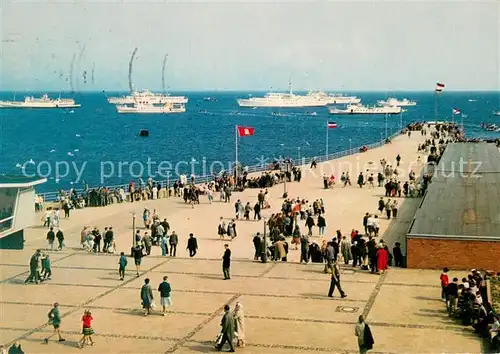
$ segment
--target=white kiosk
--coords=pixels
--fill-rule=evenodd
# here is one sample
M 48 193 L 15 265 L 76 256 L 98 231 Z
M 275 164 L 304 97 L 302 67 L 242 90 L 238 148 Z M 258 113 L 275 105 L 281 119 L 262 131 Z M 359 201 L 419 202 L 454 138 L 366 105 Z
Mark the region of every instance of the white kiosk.
M 0 249 L 24 249 L 24 229 L 37 223 L 37 216 L 35 210 L 35 190 L 33 186 L 46 182 L 46 178 L 17 176 L 0 175 Z

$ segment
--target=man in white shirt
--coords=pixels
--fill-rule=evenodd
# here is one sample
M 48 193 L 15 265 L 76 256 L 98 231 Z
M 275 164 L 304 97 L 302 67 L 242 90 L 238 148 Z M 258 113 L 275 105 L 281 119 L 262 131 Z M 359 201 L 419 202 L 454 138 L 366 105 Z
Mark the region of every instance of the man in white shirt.
M 370 215 L 367 220 L 367 224 L 368 236 L 371 236 L 373 232 L 374 234 L 375 232 L 374 223 L 374 219 L 373 215 Z

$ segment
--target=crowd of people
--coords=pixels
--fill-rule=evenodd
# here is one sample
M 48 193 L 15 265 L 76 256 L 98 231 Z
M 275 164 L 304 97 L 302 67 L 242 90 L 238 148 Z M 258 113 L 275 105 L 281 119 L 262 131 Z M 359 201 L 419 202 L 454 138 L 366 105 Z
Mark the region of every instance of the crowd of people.
M 486 280 L 496 277 L 500 280 L 500 274 L 489 271 L 482 273 L 475 269 L 471 269 L 468 275 L 460 280 L 457 276 L 450 279 L 449 268 L 444 268 L 440 276 L 441 290 L 441 300 L 446 303 L 446 308 L 449 315 L 455 318 L 465 326 L 472 326 L 480 336 L 489 340 L 493 352 L 500 350 L 500 314 L 494 311 L 487 297 L 487 287 Z

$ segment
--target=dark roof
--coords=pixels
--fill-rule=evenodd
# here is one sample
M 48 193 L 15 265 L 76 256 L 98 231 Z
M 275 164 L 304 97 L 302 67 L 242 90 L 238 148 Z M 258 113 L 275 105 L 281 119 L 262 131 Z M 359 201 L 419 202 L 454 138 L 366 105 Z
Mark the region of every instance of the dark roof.
M 0 187 L 27 187 L 32 186 L 46 182 L 46 178 L 36 177 L 30 177 L 19 175 L 0 175 Z
M 500 151 L 494 144 L 482 143 L 454 143 L 448 145 L 436 169 L 423 201 L 415 216 L 414 221 L 408 233 L 408 237 L 416 236 L 477 240 L 500 240 Z

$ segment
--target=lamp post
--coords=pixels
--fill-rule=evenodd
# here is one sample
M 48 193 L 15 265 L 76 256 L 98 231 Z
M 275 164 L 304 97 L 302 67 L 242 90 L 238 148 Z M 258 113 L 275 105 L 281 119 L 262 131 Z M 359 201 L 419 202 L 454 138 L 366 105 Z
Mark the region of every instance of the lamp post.
M 132 248 L 135 248 L 136 246 L 136 236 L 135 238 L 136 228 L 135 224 L 136 220 L 136 215 L 135 211 L 133 212 L 132 213 L 132 223 L 133 237 Z
M 298 147 L 297 146 L 298 152 L 298 162 L 299 160 L 298 164 L 300 165 L 300 149 L 302 148 Z
M 353 153 L 352 152 L 352 140 L 353 139 L 349 138 L 349 154 Z
M 262 250 L 261 261 L 263 263 L 267 263 L 267 244 L 266 225 L 266 218 L 263 218 L 264 227 L 263 238 L 262 244 L 263 244 Z
M 167 183 L 166 187 L 167 197 L 170 197 L 170 185 L 169 187 L 170 182 L 169 178 L 170 176 L 170 171 L 168 171 L 167 174 Z

